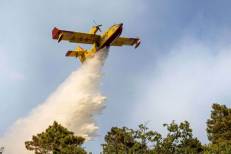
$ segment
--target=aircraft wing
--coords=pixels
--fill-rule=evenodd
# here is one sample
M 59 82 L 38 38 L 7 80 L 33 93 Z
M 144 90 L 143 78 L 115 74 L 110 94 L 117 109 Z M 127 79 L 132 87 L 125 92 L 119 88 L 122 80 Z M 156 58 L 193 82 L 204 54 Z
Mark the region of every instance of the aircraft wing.
M 62 40 L 66 40 L 70 42 L 80 43 L 91 44 L 92 44 L 99 41 L 100 37 L 99 35 L 85 33 L 79 32 L 74 32 L 70 31 L 60 30 L 59 29 L 55 27 L 52 31 L 52 37 L 53 39 L 57 39 L 59 43 Z
M 141 42 L 139 38 L 132 38 L 121 37 L 117 38 L 114 42 L 112 42 L 111 46 L 117 46 L 130 45 L 133 46 L 134 44 L 136 49 L 140 44 Z

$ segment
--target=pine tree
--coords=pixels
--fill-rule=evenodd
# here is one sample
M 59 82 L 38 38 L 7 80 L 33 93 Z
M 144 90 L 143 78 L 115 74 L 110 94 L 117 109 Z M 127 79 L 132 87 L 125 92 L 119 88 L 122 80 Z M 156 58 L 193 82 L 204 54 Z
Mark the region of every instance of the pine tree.
M 82 154 L 86 154 L 86 151 L 80 146 L 84 143 L 85 139 L 83 137 L 75 136 L 74 137 L 74 133 L 68 130 L 56 122 L 54 122 L 53 125 L 46 129 L 45 132 L 40 133 L 35 136 L 33 136 L 31 141 L 26 141 L 25 144 L 27 150 L 33 151 L 37 154 L 46 154 L 50 153 L 57 154 Z
M 225 105 L 215 104 L 212 105 L 211 117 L 207 122 L 207 131 L 209 142 L 210 140 L 212 144 L 223 143 L 231 143 L 231 109 L 226 107 Z

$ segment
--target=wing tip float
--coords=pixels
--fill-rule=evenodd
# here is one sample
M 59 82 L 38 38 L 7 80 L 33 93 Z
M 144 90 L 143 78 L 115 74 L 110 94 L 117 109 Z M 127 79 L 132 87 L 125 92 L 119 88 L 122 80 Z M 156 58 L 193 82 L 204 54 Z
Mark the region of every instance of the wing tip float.
M 135 44 L 135 49 L 138 48 L 141 43 L 141 39 L 140 41 L 139 37 Z

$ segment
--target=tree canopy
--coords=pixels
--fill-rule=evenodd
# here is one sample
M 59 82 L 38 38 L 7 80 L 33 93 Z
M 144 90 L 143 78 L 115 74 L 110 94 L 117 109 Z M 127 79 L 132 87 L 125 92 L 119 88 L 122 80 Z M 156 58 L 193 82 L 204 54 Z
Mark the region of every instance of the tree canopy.
M 35 136 L 33 136 L 31 141 L 26 141 L 25 143 L 26 149 L 30 150 L 35 152 L 35 154 L 51 154 L 49 153 L 58 154 L 86 154 L 86 151 L 80 146 L 84 143 L 85 139 L 83 137 L 75 136 L 74 133 L 68 130 L 56 122 L 54 122 L 53 125 L 49 126 L 45 131 Z
M 109 131 L 105 137 L 105 143 L 101 146 L 103 146 L 103 151 L 105 154 L 110 153 L 120 154 L 125 153 L 129 153 L 160 154 L 158 153 L 169 154 L 193 153 L 197 154 L 202 152 L 203 148 L 200 142 L 197 138 L 193 138 L 192 131 L 188 122 L 187 121 L 183 122 L 178 125 L 173 121 L 172 123 L 163 125 L 167 128 L 168 133 L 166 137 L 162 137 L 162 135 L 154 131 L 150 130 L 143 124 L 139 125 L 138 130 L 129 129 L 125 127 L 120 128 L 114 127 Z
M 207 122 L 207 131 L 209 142 L 210 140 L 212 144 L 222 143 L 221 142 L 231 143 L 231 109 L 226 107 L 225 105 L 215 104 L 212 105 L 211 117 Z
M 167 132 L 165 136 L 153 130 L 150 130 L 146 125 L 142 124 L 138 125 L 138 128 L 134 129 L 129 128 L 125 127 L 112 127 L 107 133 L 104 138 L 104 142 L 102 145 L 102 150 L 103 154 L 231 154 L 231 108 L 229 108 L 224 105 L 216 104 L 212 104 L 211 117 L 207 121 L 207 127 L 206 129 L 208 137 L 209 143 L 202 145 L 200 141 L 195 137 L 193 135 L 193 131 L 188 121 L 185 121 L 178 123 L 174 121 L 168 124 L 163 124 L 163 125 Z M 25 145 L 27 149 L 35 152 L 35 154 L 46 154 L 50 153 L 57 154 L 85 154 L 87 153 L 82 146 L 85 140 L 84 138 L 79 136 L 75 136 L 74 133 L 68 130 L 56 122 L 54 122 L 53 125 L 49 126 L 45 131 L 32 137 L 32 141 L 26 141 Z

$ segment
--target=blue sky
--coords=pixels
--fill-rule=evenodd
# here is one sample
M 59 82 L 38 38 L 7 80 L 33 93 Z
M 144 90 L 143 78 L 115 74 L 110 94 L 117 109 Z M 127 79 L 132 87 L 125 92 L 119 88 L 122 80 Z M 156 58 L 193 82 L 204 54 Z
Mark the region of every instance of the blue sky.
M 0 107 L 1 135 L 17 119 L 28 114 L 35 106 L 44 101 L 71 72 L 80 66 L 79 62 L 63 57 L 66 51 L 75 47 L 75 44 L 65 43 L 59 44 L 51 38 L 51 31 L 54 25 L 63 29 L 88 32 L 94 21 L 103 25 L 103 30 L 113 24 L 123 22 L 124 26 L 123 36 L 139 36 L 142 41 L 141 47 L 135 50 L 130 47 L 117 48 L 112 47 L 104 68 L 104 76 L 102 82 L 102 93 L 108 98 L 107 105 L 102 114 L 97 117 L 98 125 L 100 126 L 99 135 L 94 141 L 90 141 L 86 146 L 92 151 L 99 151 L 99 146 L 103 141 L 103 135 L 113 126 L 126 126 L 135 128 L 140 122 L 148 122 L 150 127 L 156 130 L 163 131 L 161 125 L 174 119 L 178 121 L 189 120 L 194 130 L 194 134 L 206 143 L 205 124 L 206 120 L 209 116 L 211 104 L 216 101 L 230 106 L 231 98 L 229 94 L 231 87 L 231 76 L 230 65 L 231 51 L 230 40 L 231 12 L 229 7 L 231 2 L 227 0 L 202 1 L 196 0 L 145 0 L 121 0 L 113 1 L 99 0 L 95 1 L 83 0 L 77 1 L 73 0 L 59 1 L 1 0 L 0 5 L 0 17 L 1 21 L 0 28 Z

